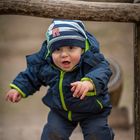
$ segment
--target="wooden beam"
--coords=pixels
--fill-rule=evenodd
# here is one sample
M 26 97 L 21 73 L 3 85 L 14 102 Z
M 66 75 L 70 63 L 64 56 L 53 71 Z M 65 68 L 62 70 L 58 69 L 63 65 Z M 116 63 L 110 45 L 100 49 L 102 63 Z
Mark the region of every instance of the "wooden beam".
M 140 0 L 134 0 L 134 3 L 140 3 Z
M 91 2 L 78 1 L 52 0 L 40 0 L 36 1 L 28 0 L 0 0 L 0 14 L 7 14 L 22 15 L 33 16 L 49 18 L 58 18 L 77 19 L 93 21 L 103 21 L 122 22 L 136 22 L 140 21 L 140 6 L 139 4 L 121 3 L 111 3 Z
M 97 2 L 111 2 L 124 3 L 133 3 L 133 0 L 77 0 L 80 1 L 84 1 Z
M 140 140 L 140 22 L 136 24 L 135 23 L 134 36 L 134 93 L 135 91 L 134 98 L 134 110 L 135 126 L 135 140 Z

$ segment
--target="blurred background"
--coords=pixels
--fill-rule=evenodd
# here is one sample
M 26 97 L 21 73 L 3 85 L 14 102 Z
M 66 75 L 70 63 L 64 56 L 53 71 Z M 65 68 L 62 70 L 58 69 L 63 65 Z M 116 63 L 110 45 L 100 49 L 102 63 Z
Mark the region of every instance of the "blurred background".
M 21 102 L 13 104 L 5 101 L 5 94 L 9 89 L 9 84 L 20 71 L 26 69 L 26 61 L 25 56 L 34 53 L 40 49 L 41 45 L 45 38 L 45 33 L 52 19 L 39 18 L 35 17 L 6 15 L 4 16 L 0 16 L 0 140 L 28 140 L 32 139 L 35 140 L 39 140 L 42 130 L 47 118 L 47 114 L 49 110 L 41 101 L 41 98 L 46 94 L 46 88 L 43 87 L 37 92 L 34 95 L 22 100 Z M 118 103 L 113 106 L 112 116 L 109 122 L 114 129 L 115 133 L 116 133 L 115 140 L 123 140 L 125 139 L 130 140 L 134 140 L 134 126 L 133 109 L 134 87 L 133 83 L 134 74 L 133 67 L 134 63 L 133 56 L 133 23 L 104 22 L 94 22 L 84 21 L 85 24 L 88 31 L 95 35 L 95 36 L 100 43 L 100 49 L 102 53 L 104 53 L 105 57 L 116 62 L 120 67 L 122 75 L 121 74 L 121 79 L 123 87 L 120 94 Z M 71 136 L 71 140 L 73 139 L 82 140 L 82 135 L 78 127 Z

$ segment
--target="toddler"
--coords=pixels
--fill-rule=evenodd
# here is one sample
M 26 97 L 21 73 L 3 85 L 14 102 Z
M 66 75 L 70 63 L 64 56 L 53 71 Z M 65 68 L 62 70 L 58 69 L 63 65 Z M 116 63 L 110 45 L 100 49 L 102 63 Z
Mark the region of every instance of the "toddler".
M 83 135 L 85 140 L 114 140 L 114 135 L 112 130 L 108 124 L 107 119 L 112 107 L 110 103 L 110 100 L 107 86 L 112 73 L 110 69 L 109 64 L 99 50 L 99 45 L 97 41 L 94 36 L 87 32 L 82 21 L 78 20 L 61 20 L 53 20 L 52 24 L 50 25 L 46 34 L 47 39 L 43 42 L 41 50 L 33 55 L 27 56 L 27 67 L 25 71 L 19 73 L 10 85 L 11 88 L 6 95 L 6 99 L 14 103 L 19 102 L 22 98 L 26 98 L 34 93 L 39 90 L 41 86 L 49 86 L 47 93 L 42 99 L 43 103 L 49 107 L 50 111 L 48 115 L 48 120 L 44 128 L 41 136 L 41 140 L 68 140 L 72 132 L 76 127 L 79 124 L 82 130 Z

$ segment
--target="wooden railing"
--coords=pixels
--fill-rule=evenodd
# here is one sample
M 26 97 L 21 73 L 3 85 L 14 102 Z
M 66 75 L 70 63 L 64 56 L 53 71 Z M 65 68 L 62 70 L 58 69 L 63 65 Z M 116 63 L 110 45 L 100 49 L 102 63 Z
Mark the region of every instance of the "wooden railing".
M 113 3 L 116 2 L 131 2 L 133 1 L 125 0 L 109 0 L 112 2 L 87 2 L 88 0 L 79 1 L 77 0 L 73 1 L 63 0 L 22 0 L 0 0 L 0 15 L 8 14 L 23 15 L 40 17 L 49 18 L 60 18 L 77 19 L 93 21 L 97 21 L 126 22 L 133 22 L 134 24 L 134 110 L 135 132 L 135 140 L 140 140 L 140 4 L 136 3 Z M 140 2 L 140 0 L 133 0 L 136 2 Z M 95 0 L 91 0 L 89 1 L 93 1 Z
M 118 2 L 118 3 L 133 3 L 133 0 L 81 0 L 81 1 L 90 1 L 90 2 Z M 79 0 L 80 1 L 80 0 Z
M 139 4 L 125 3 L 120 3 L 92 2 L 78 1 L 58 0 L 42 0 L 38 1 L 34 0 L 21 0 L 23 1 L 17 0 L 0 0 L 0 14 L 14 14 L 25 15 L 42 17 L 49 18 L 60 18 L 77 19 L 93 21 L 105 21 L 124 22 L 136 22 L 140 21 L 140 6 Z

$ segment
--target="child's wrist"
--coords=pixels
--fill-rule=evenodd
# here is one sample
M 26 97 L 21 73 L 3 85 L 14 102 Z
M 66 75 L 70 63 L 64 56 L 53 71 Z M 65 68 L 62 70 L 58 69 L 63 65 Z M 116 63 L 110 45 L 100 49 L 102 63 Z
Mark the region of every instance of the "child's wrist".
M 86 77 L 85 77 L 81 79 L 82 82 L 86 82 L 85 81 L 89 83 L 90 91 L 93 90 L 95 90 L 95 86 L 93 82 L 90 78 Z
M 21 96 L 21 97 L 25 98 L 26 96 L 26 95 L 20 88 L 13 84 L 10 84 L 11 89 L 15 89 Z
M 94 89 L 94 87 L 91 81 L 84 81 L 82 82 L 86 82 L 87 86 L 89 87 L 89 91 L 93 91 Z

